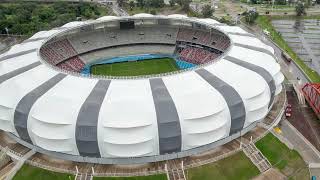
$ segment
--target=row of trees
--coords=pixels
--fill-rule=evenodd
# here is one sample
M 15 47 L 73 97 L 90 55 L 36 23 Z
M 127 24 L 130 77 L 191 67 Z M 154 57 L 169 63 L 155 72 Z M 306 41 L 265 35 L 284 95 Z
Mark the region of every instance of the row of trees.
M 165 6 L 164 0 L 117 0 L 118 3 L 120 7 L 125 6 L 123 5 L 127 4 L 131 7 L 136 6 L 142 8 L 160 8 Z M 184 10 L 189 10 L 189 6 L 192 1 L 193 0 L 169 0 L 170 6 L 173 6 L 177 4 L 181 6 Z
M 205 5 L 202 9 L 202 15 L 205 19 L 206 18 L 212 17 L 212 16 L 214 12 L 214 10 L 211 6 L 207 4 L 208 5 Z
M 273 1 L 269 0 L 271 1 L 256 0 L 251 0 L 249 1 L 253 4 L 262 4 L 260 3 L 272 4 L 273 2 Z M 274 2 L 274 4 L 279 5 L 286 5 L 287 1 L 285 0 L 274 0 Z M 288 1 L 292 1 L 294 0 L 290 0 Z
M 38 31 L 50 29 L 54 27 L 60 26 L 68 22 L 77 20 L 77 18 L 81 18 L 86 19 L 96 18 L 106 13 L 106 10 L 103 8 L 91 3 L 75 3 L 59 2 L 47 4 L 40 3 L 26 2 L 19 3 L 12 3 L 0 4 L 0 29 L 1 33 L 6 33 L 7 30 L 12 34 L 30 35 Z
M 252 10 L 248 11 L 242 14 L 243 15 L 244 15 L 246 22 L 250 24 L 253 24 L 259 15 L 255 10 Z M 305 6 L 302 2 L 298 2 L 296 6 L 295 5 L 295 9 L 297 16 L 305 15 L 306 14 L 305 10 Z
M 183 10 L 188 11 L 190 7 L 190 2 L 191 4 L 192 0 L 171 0 L 169 1 L 171 5 L 174 4 L 179 4 L 182 8 Z
M 122 6 L 128 5 L 131 10 L 135 7 L 144 8 L 146 9 L 151 8 L 161 8 L 165 6 L 164 0 L 117 0 L 118 3 L 120 7 L 124 7 Z M 190 12 L 190 3 L 193 1 L 191 0 L 169 0 L 169 5 L 172 7 L 177 5 L 181 7 L 182 10 L 186 12 Z M 202 10 L 202 16 L 208 18 L 206 17 L 210 17 L 213 15 L 214 9 L 212 9 L 210 5 L 205 5 Z
M 242 14 L 243 16 L 244 14 L 245 20 L 246 22 L 250 24 L 253 24 L 259 15 L 258 12 L 257 12 L 254 10 L 249 10 L 251 11 L 247 11 Z
M 284 5 L 289 4 L 287 5 L 294 4 L 300 3 L 295 0 L 274 0 L 274 2 L 271 0 L 250 0 L 249 2 L 253 4 L 262 4 L 262 3 L 266 4 L 270 4 L 274 3 L 276 5 Z M 306 4 L 312 5 L 311 4 L 311 0 L 305 0 Z M 314 2 L 320 4 L 320 0 L 317 0 Z M 246 0 L 243 1 L 247 2 Z
M 302 2 L 298 2 L 295 8 L 295 9 L 297 16 L 305 15 L 306 14 L 305 9 L 305 7 L 303 3 Z
M 153 8 L 159 7 L 163 7 L 165 5 L 164 0 L 117 0 L 118 3 L 120 7 L 122 7 L 126 4 L 128 4 L 132 6 L 137 6 L 142 8 L 155 7 Z

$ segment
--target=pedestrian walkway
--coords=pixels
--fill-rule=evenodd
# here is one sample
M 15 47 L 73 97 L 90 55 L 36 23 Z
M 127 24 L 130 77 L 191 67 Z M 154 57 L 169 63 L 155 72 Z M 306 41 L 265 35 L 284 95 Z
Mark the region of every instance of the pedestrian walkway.
M 271 168 L 271 164 L 270 163 L 267 159 L 257 148 L 253 142 L 250 143 L 246 145 L 243 145 L 243 151 L 245 154 L 259 170 L 262 173 L 270 169 Z
M 10 171 L 6 177 L 5 180 L 11 180 L 22 166 L 23 166 L 24 162 L 28 159 L 37 152 L 34 152 L 36 151 L 31 150 L 27 153 L 17 161 L 15 165 Z
M 93 175 L 91 174 L 77 174 L 75 178 L 75 180 L 92 180 L 93 179 Z
M 302 157 L 308 164 L 313 163 L 320 163 L 320 155 L 319 151 L 315 149 L 308 140 L 295 128 L 286 120 L 283 120 L 279 127 L 281 128 L 282 132 L 281 134 L 274 134 L 277 136 L 281 136 L 286 139 L 292 144 L 294 149 L 295 149 L 300 153 Z
M 167 179 L 170 180 L 186 180 L 186 178 L 183 165 L 183 161 L 177 160 L 171 160 L 167 162 L 165 166 L 167 173 Z
M 320 179 L 320 164 L 318 163 L 310 163 L 309 165 L 310 175 L 311 177 L 314 176 L 318 179 Z
M 15 165 L 15 164 L 12 160 L 10 163 L 3 167 L 0 171 L 0 179 L 2 180 L 6 178 L 6 175 L 7 177 L 10 172 L 12 168 L 13 169 Z
M 275 133 L 274 133 L 280 140 L 283 139 L 289 142 L 293 147 L 293 149 L 297 150 L 309 167 L 311 177 L 312 176 L 316 176 L 318 180 L 319 178 L 320 180 L 320 153 L 301 133 L 290 124 L 287 120 L 283 120 L 280 125 L 281 130 L 282 132 L 281 134 Z

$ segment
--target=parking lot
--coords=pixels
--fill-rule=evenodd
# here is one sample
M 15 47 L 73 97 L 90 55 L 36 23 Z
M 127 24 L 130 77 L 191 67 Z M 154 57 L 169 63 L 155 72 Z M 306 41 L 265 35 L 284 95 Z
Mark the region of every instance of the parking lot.
M 320 73 L 320 20 L 312 19 L 305 19 L 301 20 L 273 20 L 272 23 L 275 28 L 282 36 L 287 43 L 308 66 Z

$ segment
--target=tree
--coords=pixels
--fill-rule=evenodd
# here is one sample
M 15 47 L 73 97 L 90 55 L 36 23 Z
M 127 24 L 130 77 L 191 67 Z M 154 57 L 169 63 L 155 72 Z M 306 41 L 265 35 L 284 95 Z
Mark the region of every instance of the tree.
M 275 0 L 275 4 L 280 5 L 286 5 L 286 0 Z
M 156 12 L 153 8 L 151 11 L 150 9 L 150 14 L 155 15 L 156 15 Z
M 59 14 L 56 20 L 51 22 L 51 26 L 53 27 L 57 27 L 65 24 L 71 21 L 74 21 L 76 18 L 76 14 L 61 14 L 60 16 Z
M 184 11 L 189 11 L 190 7 L 190 2 L 191 4 L 192 0 L 177 0 L 177 3 L 181 6 Z
M 134 1 L 129 1 L 129 5 L 131 12 L 135 6 L 135 5 Z
M 176 3 L 176 1 L 174 0 L 169 0 L 169 3 L 172 8 Z
M 69 10 L 70 10 L 68 6 L 69 6 L 69 3 L 64 1 L 57 1 L 59 2 L 55 2 L 53 5 L 53 9 L 54 9 L 58 12 L 62 14 L 70 12 Z
M 143 8 L 145 4 L 145 0 L 137 0 L 137 6 Z
M 257 0 L 251 0 L 249 1 L 253 4 L 257 4 Z
M 117 0 L 118 5 L 121 7 L 123 7 L 124 4 L 126 0 Z
M 157 8 L 165 6 L 164 5 L 164 1 L 162 0 L 148 0 L 146 1 L 145 2 L 145 6 L 150 7 Z
M 255 21 L 259 14 L 258 13 L 258 12 L 251 10 L 252 11 L 247 11 L 249 12 L 245 13 L 245 19 L 247 23 L 251 24 Z
M 294 3 L 294 0 L 288 0 L 288 4 L 291 5 Z
M 305 7 L 303 3 L 299 2 L 298 2 L 295 8 L 297 16 L 301 16 L 301 15 L 305 14 Z
M 45 22 L 49 22 L 53 21 L 56 17 L 55 16 L 55 10 L 51 7 L 41 7 L 37 12 L 38 15 L 41 20 Z
M 204 18 L 208 18 L 212 16 L 214 11 L 213 7 L 212 9 L 211 6 L 207 4 L 208 5 L 205 5 L 202 9 L 202 14 Z
M 164 0 L 152 0 L 152 3 L 153 7 L 163 7 L 165 5 Z

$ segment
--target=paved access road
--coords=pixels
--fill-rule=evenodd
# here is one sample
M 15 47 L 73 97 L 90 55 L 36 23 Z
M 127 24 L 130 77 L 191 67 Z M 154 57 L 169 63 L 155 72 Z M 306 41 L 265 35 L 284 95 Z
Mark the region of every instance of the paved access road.
M 294 149 L 298 151 L 304 160 L 309 166 L 313 167 L 315 168 L 310 168 L 311 177 L 312 176 L 316 176 L 318 180 L 319 177 L 320 179 L 320 155 L 319 151 L 316 150 L 300 133 L 300 132 L 295 129 L 287 120 L 283 120 L 279 125 L 281 129 L 282 133 L 278 134 L 274 133 L 278 136 L 282 136 L 281 137 L 287 140 L 293 145 Z

